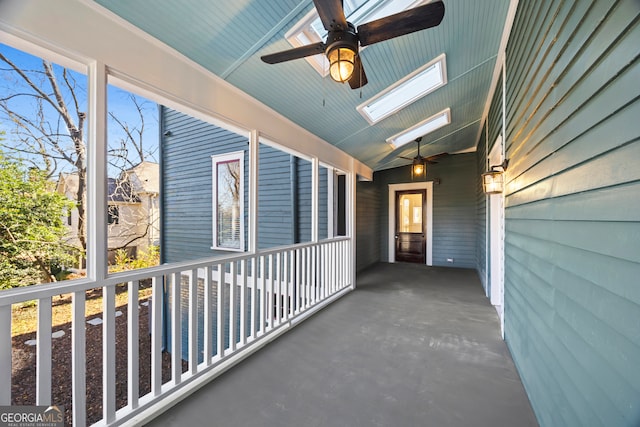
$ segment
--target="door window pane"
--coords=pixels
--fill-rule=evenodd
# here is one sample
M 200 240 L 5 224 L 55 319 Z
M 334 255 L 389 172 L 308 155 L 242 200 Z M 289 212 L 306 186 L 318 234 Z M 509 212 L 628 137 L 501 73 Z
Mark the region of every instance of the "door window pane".
M 422 233 L 422 194 L 404 194 L 400 196 L 400 220 L 399 227 L 401 232 L 418 233 Z

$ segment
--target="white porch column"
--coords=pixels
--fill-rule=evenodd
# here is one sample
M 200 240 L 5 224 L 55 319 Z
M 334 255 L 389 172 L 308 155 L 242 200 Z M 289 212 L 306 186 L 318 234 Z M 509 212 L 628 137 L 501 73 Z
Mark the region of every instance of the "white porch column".
M 107 149 L 106 124 L 107 110 L 106 101 L 107 73 L 105 64 L 96 60 L 89 66 L 89 129 L 87 153 L 87 203 L 85 215 L 86 221 L 87 255 L 87 276 L 98 280 L 107 277 L 107 239 L 106 218 L 107 212 L 106 167 Z
M 249 252 L 255 253 L 258 249 L 258 189 L 259 141 L 259 132 L 255 129 L 251 131 L 249 143 L 249 221 L 248 246 Z
M 347 210 L 348 219 L 347 220 L 350 239 L 350 247 L 351 249 L 349 257 L 350 261 L 348 266 L 350 275 L 351 289 L 355 289 L 356 285 L 356 193 L 357 177 L 355 160 L 351 158 L 351 164 L 350 171 L 347 175 L 347 186 L 346 191 L 347 195 L 347 199 L 345 203 Z

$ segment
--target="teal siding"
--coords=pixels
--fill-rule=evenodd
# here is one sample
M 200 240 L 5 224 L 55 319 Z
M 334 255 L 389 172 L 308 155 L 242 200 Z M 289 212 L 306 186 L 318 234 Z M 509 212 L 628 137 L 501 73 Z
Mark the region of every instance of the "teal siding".
M 372 182 L 358 182 L 356 190 L 356 270 L 360 271 L 376 263 L 381 261 L 380 254 L 381 245 L 380 232 L 380 217 L 378 214 L 381 204 L 379 186 Z
M 503 79 L 500 77 L 493 95 L 486 122 L 486 135 L 483 134 L 482 139 L 485 142 L 484 138 L 486 137 L 486 153 L 488 154 L 491 150 L 498 137 L 502 132 L 503 118 L 502 104 L 503 90 Z M 488 170 L 486 163 L 481 170 L 483 172 Z M 481 150 L 485 150 L 484 145 Z
M 476 197 L 478 177 L 475 153 L 470 153 L 451 156 L 441 159 L 437 165 L 433 165 L 435 176 L 441 179 L 440 185 L 434 185 L 433 212 L 433 266 L 451 266 L 465 268 L 476 268 Z M 453 264 L 447 262 L 448 257 L 455 259 Z
M 434 266 L 449 266 L 465 268 L 476 268 L 477 263 L 476 259 L 477 191 L 478 175 L 475 153 L 448 156 L 438 160 L 438 164 L 429 165 L 426 180 L 440 179 L 442 183 L 433 185 L 433 247 L 432 257 Z M 380 218 L 379 223 L 380 245 L 380 260 L 388 261 L 388 185 L 393 184 L 410 182 L 410 170 L 408 166 L 373 173 L 380 192 Z M 447 262 L 447 258 L 454 258 L 453 264 Z
M 637 1 L 600 1 L 585 2 L 520 2 L 507 50 L 506 113 L 507 156 L 510 160 L 506 198 L 505 285 L 505 336 L 541 426 L 640 426 L 640 198 L 640 48 L 639 6 Z

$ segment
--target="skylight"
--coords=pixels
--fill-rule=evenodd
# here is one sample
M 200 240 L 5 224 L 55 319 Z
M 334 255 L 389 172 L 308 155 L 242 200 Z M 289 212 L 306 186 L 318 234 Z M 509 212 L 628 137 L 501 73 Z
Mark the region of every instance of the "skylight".
M 387 139 L 387 141 L 394 149 L 416 140 L 416 139 L 436 130 L 450 123 L 450 109 L 448 108 L 430 117 L 408 129 L 393 136 Z
M 398 111 L 408 105 L 432 92 L 447 83 L 445 53 L 441 55 L 378 94 L 366 102 L 356 108 L 370 124 L 374 124 Z
M 427 0 L 343 0 L 344 8 L 346 19 L 355 26 L 381 18 L 427 3 Z M 314 7 L 307 15 L 285 34 L 285 37 L 293 47 L 298 47 L 326 40 L 327 34 L 317 13 Z M 324 55 L 316 55 L 305 58 L 320 75 L 325 76 L 329 73 Z M 359 50 L 364 50 L 364 47 Z

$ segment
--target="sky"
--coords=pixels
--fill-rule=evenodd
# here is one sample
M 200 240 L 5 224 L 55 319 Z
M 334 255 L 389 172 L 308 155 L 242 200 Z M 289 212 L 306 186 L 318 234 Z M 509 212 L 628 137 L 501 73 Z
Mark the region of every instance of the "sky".
M 10 110 L 19 114 L 28 120 L 42 123 L 50 129 L 49 133 L 62 134 L 60 141 L 66 141 L 65 151 L 69 153 L 74 152 L 66 127 L 60 119 L 60 115 L 51 107 L 44 108 L 42 116 L 38 116 L 38 108 L 33 95 L 34 91 L 25 84 L 23 80 L 5 62 L 0 60 L 0 100 L 8 103 Z M 141 119 L 131 98 L 132 93 L 109 84 L 107 95 L 108 99 L 107 111 L 115 115 L 119 121 L 135 132 L 140 129 Z M 143 145 L 145 151 L 152 153 L 145 160 L 158 162 L 158 108 L 156 103 L 137 95 L 133 95 L 143 111 L 144 123 Z M 52 93 L 50 84 L 44 78 L 41 59 L 24 52 L 0 43 L 0 52 L 30 76 L 38 86 L 47 93 Z M 16 134 L 16 126 L 9 118 L 4 110 L 0 108 L 0 132 L 5 132 L 0 137 L 5 140 L 0 142 L 2 151 L 7 155 L 9 151 L 16 153 L 15 149 L 22 146 Z M 80 72 L 67 69 L 69 81 L 75 81 L 74 92 L 78 101 L 78 109 L 83 112 L 87 112 L 87 75 Z M 109 117 L 107 133 L 108 145 L 111 152 L 119 147 L 125 134 L 121 126 Z M 63 82 L 63 67 L 54 64 L 54 72 L 70 109 L 72 117 L 77 118 L 70 91 Z M 73 166 L 67 161 L 59 161 L 55 173 L 69 172 Z M 131 163 L 137 164 L 139 159 L 133 154 L 133 150 L 128 150 L 128 158 Z M 108 169 L 110 176 L 116 176 L 119 171 L 111 165 Z M 30 131 L 28 139 L 33 143 L 38 134 Z M 35 161 L 37 157 L 23 153 L 21 157 Z M 84 128 L 85 136 L 88 130 L 88 122 Z

